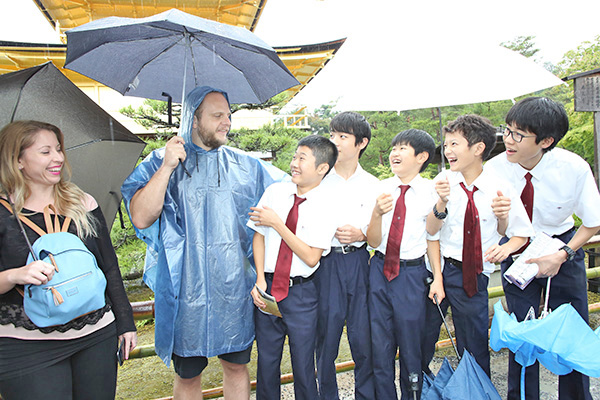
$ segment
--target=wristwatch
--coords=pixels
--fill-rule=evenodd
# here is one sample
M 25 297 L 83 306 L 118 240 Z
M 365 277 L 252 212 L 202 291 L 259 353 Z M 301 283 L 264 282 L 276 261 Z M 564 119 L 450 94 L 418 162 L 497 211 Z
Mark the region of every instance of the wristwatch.
M 577 253 L 568 246 L 566 245 L 562 247 L 561 246 L 560 250 L 564 250 L 567 254 L 567 257 L 566 261 L 571 261 L 575 258 L 576 254 Z
M 433 208 L 433 212 L 435 217 L 438 219 L 442 220 L 446 218 L 447 216 L 447 207 L 443 212 L 439 212 L 436 207 L 436 205 L 434 205 Z

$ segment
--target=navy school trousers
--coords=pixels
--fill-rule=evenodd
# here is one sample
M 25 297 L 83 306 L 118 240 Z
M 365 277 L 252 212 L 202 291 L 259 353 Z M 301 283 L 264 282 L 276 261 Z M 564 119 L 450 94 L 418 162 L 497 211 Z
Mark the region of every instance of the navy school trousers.
M 395 384 L 395 357 L 398 350 L 400 355 L 400 383 L 402 399 L 413 399 L 413 395 L 410 391 L 409 374 L 414 373 L 419 377 L 419 398 L 422 385 L 421 362 L 421 342 L 425 325 L 426 307 L 428 288 L 425 283 L 428 273 L 424 259 L 419 265 L 409 266 L 401 262 L 398 276 L 389 282 L 383 274 L 384 260 L 374 255 L 370 262 L 370 278 L 369 303 L 376 399 L 385 400 L 398 398 Z
M 570 303 L 587 323 L 588 319 L 587 282 L 584 259 L 584 251 L 579 249 L 574 260 L 563 263 L 557 275 L 551 279 L 549 302 L 549 308 L 553 310 L 565 303 Z M 502 280 L 509 312 L 514 313 L 520 322 L 524 319 L 530 307 L 533 306 L 537 317 L 543 288 L 545 289 L 547 282 L 547 278 L 535 279 L 523 290 L 511 284 L 504 279 Z M 559 376 L 559 400 L 583 399 L 592 400 L 589 390 L 589 378 L 576 370 L 567 375 Z M 509 354 L 508 400 L 517 400 L 521 399 L 520 391 L 521 387 L 520 383 L 522 366 L 514 360 L 514 353 Z M 539 363 L 537 362 L 525 370 L 525 399 L 539 399 Z M 576 230 L 572 230 L 556 237 L 565 243 L 569 243 Z M 502 264 L 502 274 L 513 264 L 513 260 L 510 256 Z M 505 242 L 507 238 L 503 238 L 501 243 Z
M 462 269 L 446 260 L 444 264 L 443 276 L 444 288 L 446 296 L 440 305 L 442 311 L 445 316 L 449 306 L 452 310 L 452 317 L 454 325 L 457 348 L 461 357 L 465 349 L 470 352 L 486 374 L 490 377 L 490 357 L 488 339 L 489 318 L 488 309 L 488 287 L 489 278 L 482 273 L 477 276 L 478 291 L 473 297 L 469 298 L 463 288 Z M 426 332 L 423 347 L 423 371 L 429 371 L 429 364 L 435 352 L 435 345 L 439 337 L 442 321 L 439 311 L 434 303 L 430 299 L 427 303 L 427 313 Z
M 284 342 L 287 335 L 294 378 L 294 386 L 295 400 L 313 400 L 318 399 L 315 371 L 315 363 L 314 358 L 317 323 L 317 308 L 318 296 L 314 279 L 309 281 L 290 287 L 288 296 L 278 303 L 279 308 L 283 318 L 265 314 L 255 308 L 255 326 L 258 355 L 257 372 L 257 385 L 256 392 L 257 400 L 280 400 L 280 379 L 281 371 L 280 367 Z M 270 293 L 273 278 L 267 278 L 267 292 Z
M 345 323 L 347 328 L 347 336 L 355 366 L 354 372 L 355 384 L 355 400 L 371 400 L 375 398 L 374 389 L 368 304 L 369 254 L 365 247 L 344 254 L 333 251 L 321 259 L 321 264 L 315 276 L 319 296 L 316 353 L 317 359 L 317 375 L 321 400 L 339 400 L 336 376 L 335 361 L 338 355 L 339 345 Z

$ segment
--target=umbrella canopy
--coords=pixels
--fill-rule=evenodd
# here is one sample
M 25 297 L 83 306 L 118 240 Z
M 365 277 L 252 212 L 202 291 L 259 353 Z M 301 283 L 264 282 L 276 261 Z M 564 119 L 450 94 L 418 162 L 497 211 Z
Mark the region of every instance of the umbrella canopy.
M 490 335 L 490 346 L 495 352 L 503 348 L 509 348 L 515 355 L 515 360 L 524 367 L 533 365 L 537 359 L 551 372 L 558 375 L 565 375 L 575 370 L 592 377 L 600 377 L 600 339 L 597 332 L 592 331 L 590 327 L 570 304 L 563 304 L 542 319 L 535 319 L 519 322 L 513 314 L 509 315 L 502 306 L 501 302 L 497 302 L 494 307 L 494 313 Z
M 78 72 L 110 87 L 125 95 L 161 100 L 166 100 L 165 93 L 169 94 L 175 102 L 182 102 L 182 97 L 196 87 L 205 85 L 227 91 L 231 103 L 262 103 L 277 94 L 299 83 L 285 66 L 272 48 L 248 30 L 197 17 L 174 9 L 150 17 L 137 19 L 117 17 L 104 18 L 67 31 L 67 51 L 65 67 Z
M 335 103 L 335 110 L 362 111 L 398 111 L 476 103 L 510 99 L 564 83 L 542 66 L 516 52 L 489 42 L 479 42 L 474 38 L 453 36 L 452 21 L 436 30 L 416 17 L 413 21 L 397 21 L 398 16 L 403 15 L 404 2 L 385 2 L 386 14 L 376 16 L 377 29 L 360 25 L 354 26 L 345 43 L 322 71 L 296 96 L 290 102 L 290 106 L 304 105 L 317 108 L 323 104 Z
M 95 198 L 102 209 L 109 227 L 113 221 L 121 200 L 120 186 L 133 169 L 146 143 L 136 137 L 122 125 L 114 119 L 62 74 L 52 63 L 48 63 L 11 73 L 0 75 L 0 125 L 3 126 L 15 120 L 37 120 L 53 124 L 59 127 L 64 134 L 65 150 L 72 168 L 72 181 Z
M 423 374 L 423 386 L 421 396 L 421 400 L 437 400 L 442 399 L 442 393 L 448 382 L 454 373 L 454 371 L 447 358 L 445 357 L 439 370 L 437 375 L 432 378 L 428 374 Z
M 501 398 L 490 379 L 468 351 L 464 351 L 463 355 L 457 368 L 454 372 L 447 359 L 444 359 L 437 376 L 431 382 L 429 377 L 425 376 L 423 390 L 421 396 L 421 400 L 462 400 L 466 399 L 473 400 L 500 400 Z

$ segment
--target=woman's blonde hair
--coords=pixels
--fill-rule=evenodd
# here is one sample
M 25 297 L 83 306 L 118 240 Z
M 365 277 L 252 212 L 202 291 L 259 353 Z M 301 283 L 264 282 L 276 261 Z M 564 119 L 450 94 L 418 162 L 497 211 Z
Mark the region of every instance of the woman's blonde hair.
M 24 176 L 18 166 L 24 151 L 34 144 L 37 134 L 43 130 L 48 130 L 55 134 L 64 156 L 64 161 L 59 183 L 54 186 L 54 204 L 60 214 L 71 218 L 77 229 L 78 235 L 82 238 L 92 235 L 96 237 L 96 222 L 92 215 L 88 212 L 86 204 L 86 194 L 76 185 L 70 181 L 71 169 L 64 148 L 64 136 L 59 128 L 51 124 L 31 120 L 29 121 L 15 121 L 5 126 L 0 132 L 0 183 L 4 191 L 12 196 L 17 212 L 21 213 L 26 199 L 31 195 L 31 191 Z

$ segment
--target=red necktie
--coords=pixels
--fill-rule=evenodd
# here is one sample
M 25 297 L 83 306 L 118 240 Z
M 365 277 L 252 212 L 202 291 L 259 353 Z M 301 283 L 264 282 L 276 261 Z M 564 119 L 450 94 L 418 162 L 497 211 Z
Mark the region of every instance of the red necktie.
M 526 183 L 521 194 L 521 200 L 524 206 L 530 221 L 532 221 L 534 192 L 533 186 L 531 181 L 532 175 L 528 171 L 526 175 L 525 174 Z M 529 245 L 529 241 L 518 250 L 511 255 L 521 254 Z
M 462 266 L 463 280 L 463 288 L 469 298 L 476 294 L 478 290 L 477 285 L 477 275 L 483 271 L 481 233 L 478 212 L 473 198 L 474 194 L 478 189 L 474 185 L 473 191 L 469 191 L 461 181 L 460 185 L 467 195 L 468 201 L 465 214 L 463 238 Z
M 411 187 L 408 185 L 400 185 L 401 193 L 396 203 L 388 237 L 383 273 L 389 282 L 399 275 L 400 248 L 405 222 L 406 209 L 405 202 L 405 193 Z
M 293 252 L 282 238 L 276 264 L 271 291 L 271 293 L 278 302 L 286 298 L 288 294 L 290 283 L 290 274 Z M 294 194 L 294 203 L 288 214 L 286 221 L 286 225 L 295 235 L 298 218 L 298 208 L 300 204 L 304 202 L 307 198 L 300 198 Z
M 532 222 L 533 208 L 534 190 L 531 181 L 532 177 L 531 173 L 527 172 L 525 176 L 526 182 L 521 195 L 521 199 L 529 218 Z

